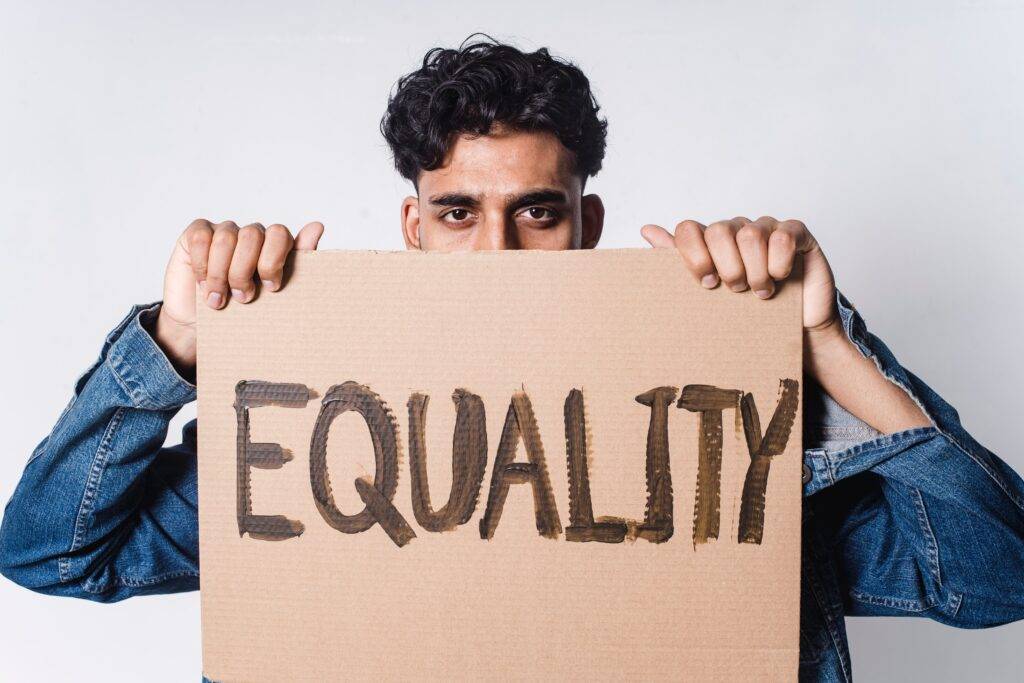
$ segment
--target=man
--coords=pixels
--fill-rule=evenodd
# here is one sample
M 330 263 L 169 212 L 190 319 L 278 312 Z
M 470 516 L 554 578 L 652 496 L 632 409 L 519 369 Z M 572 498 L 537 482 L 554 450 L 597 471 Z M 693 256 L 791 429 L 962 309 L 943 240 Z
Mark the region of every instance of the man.
M 642 235 L 653 247 L 678 250 L 698 287 L 726 286 L 740 296 L 772 297 L 776 283 L 790 276 L 798 253 L 803 257 L 806 382 L 804 549 L 801 616 L 801 677 L 816 680 L 849 680 L 851 675 L 843 615 L 917 615 L 963 627 L 994 626 L 1024 617 L 1024 482 L 964 430 L 954 409 L 900 364 L 835 287 L 831 269 L 816 241 L 801 221 L 738 217 L 706 225 L 684 220 L 673 233 L 654 225 L 643 226 Z M 324 227 L 310 222 L 294 236 L 283 226 L 196 220 L 179 237 L 167 268 L 163 303 L 135 308 L 106 339 L 99 361 L 76 383 L 75 397 L 30 458 L 0 528 L 0 569 L 12 580 L 43 593 L 111 602 L 137 595 L 198 589 L 195 421 L 186 426 L 181 445 L 163 447 L 169 421 L 180 407 L 194 398 L 196 287 L 207 305 L 220 310 L 231 298 L 242 305 L 281 290 L 285 259 L 292 249 L 315 249 Z M 601 236 L 604 210 L 599 196 L 584 193 L 586 180 L 602 168 L 606 128 L 583 72 L 541 50 L 527 55 L 508 45 L 483 42 L 427 52 L 420 69 L 400 79 L 381 124 L 399 171 L 417 190 L 401 205 L 401 228 L 408 249 L 441 250 L 595 248 Z

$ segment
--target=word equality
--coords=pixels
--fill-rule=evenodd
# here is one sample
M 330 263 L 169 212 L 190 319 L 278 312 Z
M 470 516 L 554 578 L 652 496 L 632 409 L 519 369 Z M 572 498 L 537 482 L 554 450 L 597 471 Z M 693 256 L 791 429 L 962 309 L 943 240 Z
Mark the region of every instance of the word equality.
M 668 441 L 668 418 L 670 405 L 699 414 L 698 464 L 692 542 L 703 543 L 719 537 L 723 410 L 738 409 L 750 459 L 742 491 L 737 542 L 761 544 L 763 538 L 766 487 L 772 459 L 785 451 L 798 407 L 798 381 L 783 378 L 775 411 L 763 433 L 753 395 L 742 391 L 694 384 L 681 389 L 663 385 L 634 397 L 650 410 L 646 449 L 646 506 L 643 520 L 594 515 L 591 503 L 583 393 L 573 388 L 565 399 L 564 408 L 569 490 L 569 526 L 564 529 L 566 541 L 614 543 L 640 538 L 656 544 L 669 540 L 674 534 L 672 485 Z M 313 431 L 310 448 L 310 482 L 317 509 L 330 526 L 346 534 L 361 533 L 378 524 L 400 548 L 417 535 L 393 502 L 398 482 L 398 433 L 394 418 L 380 397 L 367 386 L 350 381 L 331 387 L 325 395 Z M 470 520 L 477 506 L 487 464 L 487 440 L 484 404 L 480 397 L 462 388 L 452 394 L 456 410 L 452 457 L 453 479 L 447 503 L 435 510 L 428 487 L 424 431 L 428 396 L 414 392 L 408 400 L 412 508 L 418 525 L 430 532 L 450 531 Z M 482 539 L 493 539 L 510 487 L 527 483 L 532 489 L 537 529 L 540 535 L 554 539 L 563 533 L 547 469 L 544 451 L 530 399 L 524 391 L 512 395 L 499 441 L 479 531 Z M 237 447 L 237 521 L 240 535 L 266 540 L 282 540 L 303 534 L 303 523 L 282 516 L 252 513 L 251 468 L 281 468 L 290 458 L 280 444 L 250 441 L 250 411 L 261 406 L 304 408 L 316 394 L 303 384 L 243 380 L 236 385 Z M 358 514 L 346 515 L 336 506 L 328 476 L 327 443 L 331 422 L 349 410 L 363 417 L 373 442 L 375 465 L 374 480 L 356 479 L 354 486 L 365 507 Z M 527 461 L 515 461 L 517 446 L 522 441 Z

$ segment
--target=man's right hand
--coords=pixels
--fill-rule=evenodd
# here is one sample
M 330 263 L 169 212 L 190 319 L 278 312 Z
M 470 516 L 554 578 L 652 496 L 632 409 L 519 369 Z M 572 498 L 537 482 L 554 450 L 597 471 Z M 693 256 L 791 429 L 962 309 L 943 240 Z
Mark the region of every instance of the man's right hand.
M 276 292 L 281 288 L 285 259 L 291 250 L 315 250 L 325 227 L 319 222 L 308 223 L 294 238 L 286 225 L 275 224 L 265 228 L 260 224 L 254 223 L 241 228 L 231 221 L 214 224 L 204 219 L 197 219 L 191 223 L 178 239 L 166 270 L 162 304 L 153 330 L 155 339 L 175 366 L 187 375 L 192 375 L 196 361 L 196 291 L 198 287 L 206 304 L 214 309 L 223 308 L 230 296 L 241 303 L 249 303 L 257 296 L 257 279 L 263 291 Z

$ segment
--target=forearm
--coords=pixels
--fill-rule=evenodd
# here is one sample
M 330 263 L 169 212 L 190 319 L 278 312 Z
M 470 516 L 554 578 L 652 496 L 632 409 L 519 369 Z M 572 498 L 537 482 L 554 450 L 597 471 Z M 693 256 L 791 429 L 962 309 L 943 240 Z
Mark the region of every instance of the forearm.
M 881 373 L 873 360 L 861 354 L 844 332 L 837 317 L 834 322 L 822 328 L 804 330 L 804 368 L 834 400 L 855 416 L 883 434 L 889 434 L 913 428 L 930 426 L 932 423 L 908 393 Z
M 128 527 L 139 522 L 139 508 L 147 498 L 146 477 L 163 444 L 170 419 L 192 395 L 191 388 L 177 377 L 135 316 L 131 316 L 110 335 L 98 363 L 79 381 L 74 398 L 51 432 L 32 455 L 7 509 L 0 530 L 0 569 L 13 580 L 28 587 L 53 592 L 100 571 L 132 533 Z

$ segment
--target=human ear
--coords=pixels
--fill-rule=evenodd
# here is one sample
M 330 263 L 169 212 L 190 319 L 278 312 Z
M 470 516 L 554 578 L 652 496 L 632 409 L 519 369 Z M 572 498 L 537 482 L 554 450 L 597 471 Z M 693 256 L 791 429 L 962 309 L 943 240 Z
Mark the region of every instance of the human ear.
M 596 194 L 582 196 L 581 203 L 581 221 L 582 225 L 580 245 L 580 249 L 592 249 L 596 247 L 602 234 L 605 211 L 601 198 Z
M 421 250 L 420 231 L 420 218 L 418 200 L 417 196 L 408 196 L 403 201 L 401 207 L 401 223 L 403 236 L 407 249 L 412 250 Z

